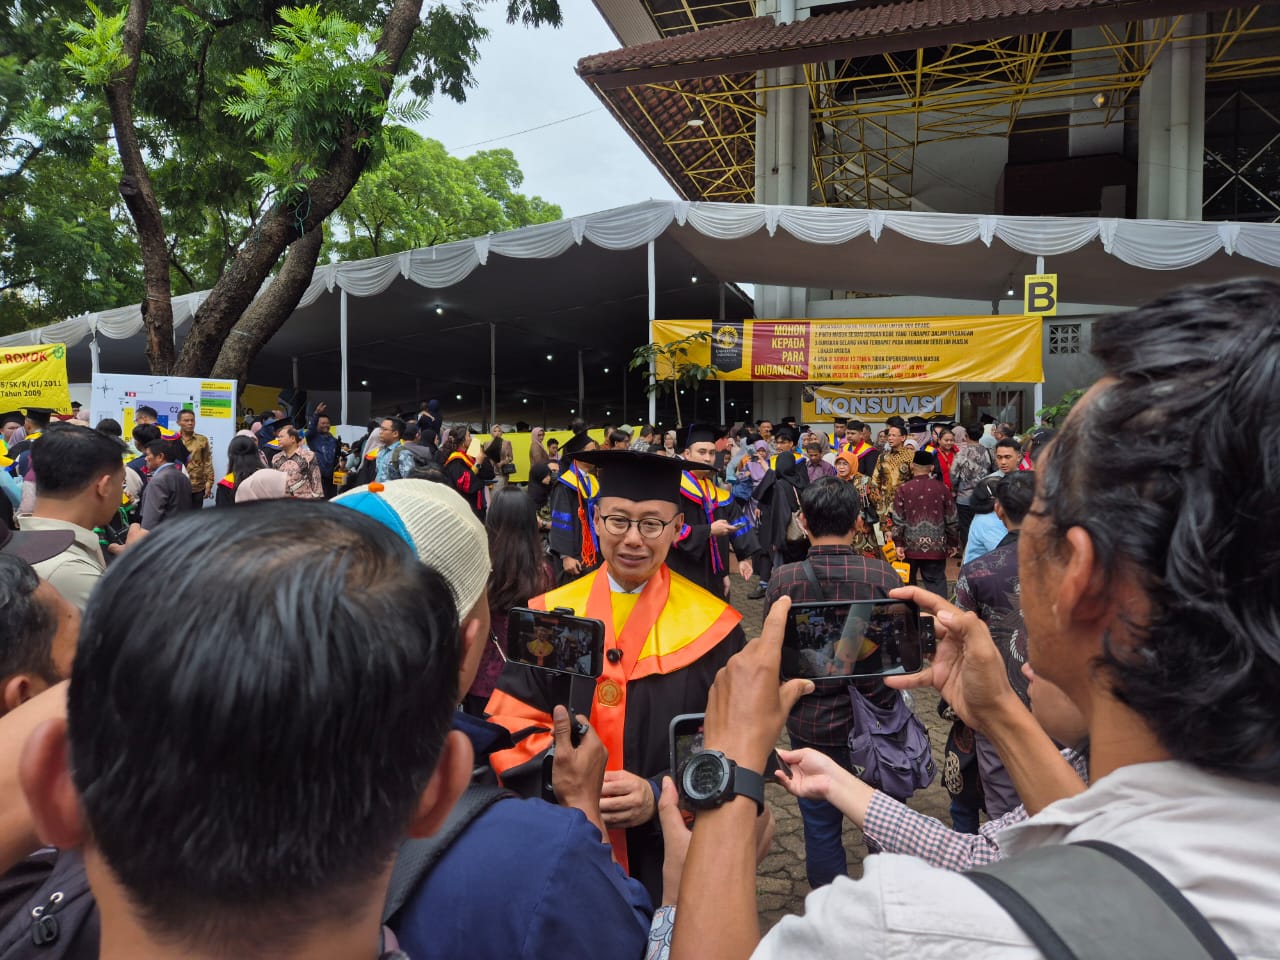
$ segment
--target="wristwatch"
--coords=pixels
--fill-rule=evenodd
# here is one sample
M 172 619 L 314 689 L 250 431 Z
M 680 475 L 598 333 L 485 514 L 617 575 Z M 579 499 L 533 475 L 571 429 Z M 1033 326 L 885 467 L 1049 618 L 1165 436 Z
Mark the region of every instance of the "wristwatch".
M 705 750 L 693 754 L 685 761 L 679 773 L 679 788 L 693 809 L 715 809 L 736 796 L 748 797 L 756 803 L 758 816 L 764 810 L 764 779 L 762 774 L 743 768 L 717 750 Z

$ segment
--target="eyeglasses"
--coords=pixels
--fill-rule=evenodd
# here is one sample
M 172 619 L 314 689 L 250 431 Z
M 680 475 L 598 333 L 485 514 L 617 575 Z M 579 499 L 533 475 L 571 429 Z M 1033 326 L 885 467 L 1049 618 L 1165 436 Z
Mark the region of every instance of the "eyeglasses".
M 646 539 L 657 539 L 674 520 L 664 521 L 654 517 L 648 517 L 636 520 L 620 515 L 608 515 L 601 518 L 605 528 L 611 534 L 625 536 L 633 524 L 637 527 L 641 536 Z

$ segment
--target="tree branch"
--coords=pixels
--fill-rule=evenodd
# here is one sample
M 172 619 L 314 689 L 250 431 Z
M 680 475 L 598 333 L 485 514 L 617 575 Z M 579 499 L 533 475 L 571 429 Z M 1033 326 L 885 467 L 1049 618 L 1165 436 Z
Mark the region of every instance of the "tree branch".
M 152 0 L 130 0 L 122 37 L 127 66 L 106 86 L 105 94 L 112 118 L 116 141 L 124 172 L 119 185 L 120 194 L 136 226 L 143 260 L 144 290 L 143 313 L 147 334 L 146 351 L 152 373 L 167 374 L 172 372 L 175 356 L 169 261 L 162 216 L 142 153 L 135 126 L 132 103 L 142 47 Z
M 215 361 L 222 346 L 283 251 L 298 238 L 316 230 L 349 193 L 370 159 L 368 149 L 356 149 L 360 131 L 351 131 L 330 157 L 323 172 L 309 185 L 307 214 L 299 219 L 296 208 L 277 206 L 263 220 L 259 229 L 247 239 L 198 310 L 173 372 L 181 376 L 202 376 Z M 395 76 L 420 20 L 423 0 L 394 0 L 374 50 L 385 55 L 381 85 L 385 97 L 391 93 Z

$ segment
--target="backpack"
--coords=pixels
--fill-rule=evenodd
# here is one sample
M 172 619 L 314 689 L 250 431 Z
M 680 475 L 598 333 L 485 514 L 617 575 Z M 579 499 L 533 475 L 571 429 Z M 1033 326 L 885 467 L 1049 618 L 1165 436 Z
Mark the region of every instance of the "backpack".
M 63 851 L 48 849 L 32 855 L 6 874 L 0 884 L 0 908 L 9 919 L 0 926 L 0 960 L 97 960 L 100 936 L 100 920 L 95 898 L 90 890 L 81 853 L 77 850 Z
M 411 455 L 415 469 L 438 465 L 437 459 L 429 448 L 420 444 L 406 443 L 402 448 Z M 399 463 L 393 463 L 392 469 L 399 474 Z

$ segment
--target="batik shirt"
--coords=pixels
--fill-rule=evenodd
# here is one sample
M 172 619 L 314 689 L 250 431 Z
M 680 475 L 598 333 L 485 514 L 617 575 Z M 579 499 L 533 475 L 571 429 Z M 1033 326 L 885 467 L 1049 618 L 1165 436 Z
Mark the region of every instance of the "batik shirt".
M 974 488 L 979 481 L 990 474 L 991 468 L 990 456 L 981 444 L 963 443 L 957 446 L 951 469 L 951 489 L 959 503 L 968 504 Z
M 895 495 L 900 485 L 910 479 L 914 452 L 904 446 L 895 451 L 888 450 L 880 455 L 871 476 L 871 494 L 873 501 L 882 511 L 887 512 L 894 502 Z
M 894 538 L 899 550 L 907 559 L 924 560 L 945 559 L 949 550 L 958 546 L 958 520 L 955 504 L 948 490 L 940 481 L 924 476 L 912 479 L 898 488 L 893 500 L 893 521 L 896 527 Z
M 974 612 L 987 625 L 992 637 L 1004 660 L 1011 685 L 1025 704 L 1030 705 L 1027 693 L 1028 682 L 1020 671 L 1027 658 L 1027 636 L 1021 610 L 1017 547 L 1018 531 L 1010 531 L 995 549 L 961 567 L 956 586 L 956 604 L 963 610 Z

